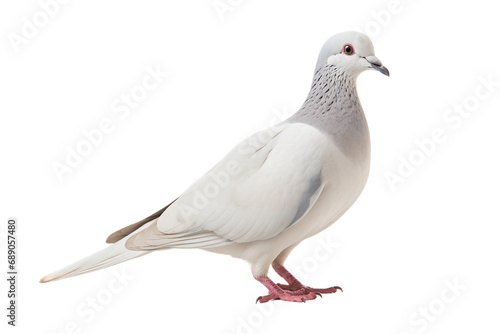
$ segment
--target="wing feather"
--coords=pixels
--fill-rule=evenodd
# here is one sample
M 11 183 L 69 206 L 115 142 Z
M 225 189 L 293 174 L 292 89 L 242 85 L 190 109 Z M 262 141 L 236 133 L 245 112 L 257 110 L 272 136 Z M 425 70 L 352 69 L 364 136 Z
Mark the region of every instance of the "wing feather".
M 327 141 L 322 133 L 311 126 L 296 123 L 286 124 L 257 133 L 236 147 L 210 171 L 189 188 L 149 227 L 130 237 L 126 244 L 127 248 L 137 250 L 147 250 L 176 247 L 209 248 L 235 242 L 240 243 L 272 238 L 298 221 L 312 206 L 324 187 L 321 176 L 324 154 Z

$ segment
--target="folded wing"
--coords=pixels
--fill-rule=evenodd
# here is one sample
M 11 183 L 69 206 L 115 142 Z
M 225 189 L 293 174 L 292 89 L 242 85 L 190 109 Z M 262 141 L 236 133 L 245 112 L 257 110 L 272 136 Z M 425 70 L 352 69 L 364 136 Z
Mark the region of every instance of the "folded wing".
M 150 250 L 166 248 L 207 248 L 220 246 L 235 242 L 241 243 L 272 238 L 298 221 L 309 209 L 318 197 L 324 186 L 321 176 L 325 140 L 317 136 L 325 136 L 317 130 L 307 125 L 294 123 L 282 125 L 262 131 L 250 137 L 235 148 L 210 171 L 197 181 L 163 212 L 158 220 L 143 230 L 131 236 L 126 243 L 127 248 L 133 250 Z

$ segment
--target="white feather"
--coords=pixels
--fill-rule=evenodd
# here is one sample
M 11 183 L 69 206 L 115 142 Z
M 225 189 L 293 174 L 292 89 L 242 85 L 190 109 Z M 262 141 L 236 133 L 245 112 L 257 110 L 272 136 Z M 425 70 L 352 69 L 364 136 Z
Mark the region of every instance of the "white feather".
M 44 283 L 87 273 L 105 268 L 123 262 L 148 254 L 148 251 L 134 251 L 130 250 L 125 247 L 126 237 L 110 246 L 61 269 L 43 277 L 39 282 Z

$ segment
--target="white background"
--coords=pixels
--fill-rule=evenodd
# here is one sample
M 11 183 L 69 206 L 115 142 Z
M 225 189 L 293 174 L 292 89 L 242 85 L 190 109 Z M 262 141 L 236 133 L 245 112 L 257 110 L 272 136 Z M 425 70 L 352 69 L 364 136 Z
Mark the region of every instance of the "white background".
M 491 333 L 499 331 L 498 257 L 500 253 L 498 200 L 500 71 L 498 67 L 500 21 L 493 2 L 477 0 L 466 6 L 459 2 L 399 0 L 399 6 L 390 1 L 304 1 L 222 0 L 232 8 L 219 16 L 211 1 L 69 1 L 33 36 L 15 49 L 8 36 L 22 35 L 23 17 L 31 21 L 42 10 L 37 0 L 1 3 L 0 121 L 1 169 L 2 268 L 6 268 L 5 237 L 7 217 L 19 218 L 19 293 L 18 328 L 7 326 L 2 306 L 2 332 L 15 333 L 252 333 Z M 276 114 L 295 112 L 307 95 L 317 54 L 324 41 L 334 33 L 355 29 L 371 35 L 377 55 L 391 71 L 390 79 L 375 71 L 360 75 L 357 88 L 370 126 L 372 141 L 372 170 L 365 190 L 355 205 L 334 226 L 298 246 L 287 261 L 292 271 L 308 285 L 320 287 L 339 285 L 346 291 L 302 304 L 273 302 L 260 309 L 253 301 L 267 290 L 252 278 L 248 265 L 243 261 L 198 250 L 176 250 L 160 252 L 106 270 L 48 284 L 37 283 L 42 276 L 103 248 L 108 233 L 139 220 L 166 205 L 245 137 L 272 124 Z M 105 118 L 113 119 L 114 128 L 73 171 L 59 181 L 51 166 L 55 161 L 64 163 L 67 146 L 74 148 L 85 138 L 82 131 L 94 129 Z M 141 83 L 150 66 L 170 73 L 124 120 L 112 111 L 112 103 Z M 415 141 L 429 139 L 437 127 L 447 136 L 392 190 L 385 178 L 388 172 L 397 173 L 401 158 L 420 157 Z M 466 101 L 472 111 L 463 121 L 446 121 L 443 117 Z M 479 80 L 490 78 L 498 84 L 488 96 L 477 100 L 474 92 L 488 93 Z M 124 286 L 114 281 L 114 274 L 125 271 L 129 277 Z M 96 312 L 86 303 L 93 297 L 105 304 Z M 5 279 L 1 279 L 1 305 L 7 304 Z M 455 291 L 448 288 L 451 283 L 461 286 Z M 121 292 L 109 292 L 109 283 Z

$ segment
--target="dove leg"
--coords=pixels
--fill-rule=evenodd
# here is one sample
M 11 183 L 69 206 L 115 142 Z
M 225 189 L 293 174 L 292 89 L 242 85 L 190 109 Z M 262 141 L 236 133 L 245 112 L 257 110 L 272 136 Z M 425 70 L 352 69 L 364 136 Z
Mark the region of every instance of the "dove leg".
M 299 290 L 295 291 L 286 291 L 281 288 L 270 279 L 266 276 L 262 277 L 256 277 L 256 280 L 263 284 L 269 291 L 268 295 L 258 297 L 255 303 L 263 303 L 267 302 L 271 300 L 280 300 L 294 302 L 306 302 L 306 300 L 311 300 L 316 298 L 316 293 L 310 292 L 305 291 L 305 292 Z
M 278 283 L 277 286 L 282 289 L 286 291 L 299 292 L 304 293 L 311 292 L 320 295 L 326 293 L 334 293 L 338 290 L 343 291 L 341 287 L 335 286 L 328 288 L 320 289 L 316 288 L 312 288 L 304 285 L 293 276 L 283 265 L 276 262 L 272 262 L 273 269 L 289 284 L 282 284 Z

